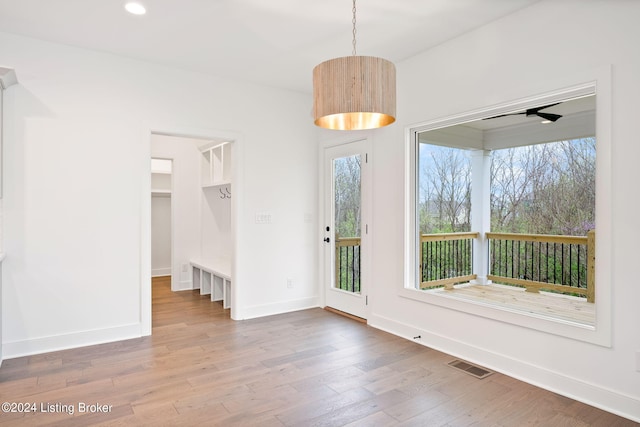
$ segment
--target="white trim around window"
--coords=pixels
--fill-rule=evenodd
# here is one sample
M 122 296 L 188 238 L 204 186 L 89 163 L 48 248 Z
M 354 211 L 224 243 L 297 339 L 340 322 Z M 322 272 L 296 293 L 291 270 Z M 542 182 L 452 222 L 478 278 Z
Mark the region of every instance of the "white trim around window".
M 607 347 L 611 347 L 612 309 L 612 244 L 611 240 L 612 222 L 611 95 L 611 71 L 609 66 L 596 72 L 592 81 L 532 97 L 457 115 L 411 125 L 405 128 L 405 204 L 404 227 L 405 236 L 404 253 L 404 284 L 399 290 L 400 296 L 445 308 L 483 317 Z M 418 279 L 416 256 L 418 245 L 416 234 L 416 139 L 418 133 L 459 124 L 532 106 L 547 104 L 596 93 L 596 228 L 598 236 L 596 243 L 597 262 L 596 275 L 596 323 L 594 327 L 533 313 L 527 313 L 485 303 L 465 301 L 449 296 L 417 290 L 415 285 Z

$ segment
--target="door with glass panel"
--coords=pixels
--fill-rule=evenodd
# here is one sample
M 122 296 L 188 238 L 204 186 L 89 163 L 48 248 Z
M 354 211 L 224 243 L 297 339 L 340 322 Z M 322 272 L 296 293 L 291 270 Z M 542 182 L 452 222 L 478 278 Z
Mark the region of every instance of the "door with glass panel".
M 366 147 L 366 140 L 325 148 L 324 163 L 324 253 L 325 303 L 329 307 L 366 319 L 367 294 L 366 289 L 366 268 L 368 245 L 367 233 L 368 231 L 366 205 L 363 201 L 367 198 L 368 171 Z

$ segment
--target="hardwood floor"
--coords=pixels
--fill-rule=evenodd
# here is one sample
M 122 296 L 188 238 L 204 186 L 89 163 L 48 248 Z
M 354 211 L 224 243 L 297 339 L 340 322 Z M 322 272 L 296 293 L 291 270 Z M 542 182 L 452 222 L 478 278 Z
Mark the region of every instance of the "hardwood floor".
M 139 425 L 308 426 L 520 426 L 524 425 L 563 426 L 628 426 L 636 423 L 496 373 L 481 380 L 446 365 L 453 357 L 369 327 L 364 324 L 321 309 L 314 309 L 234 323 L 220 304 L 191 291 L 171 293 L 168 281 L 156 281 L 153 286 L 153 335 L 149 337 L 8 360 L 0 368 L 0 400 L 8 402 L 35 403 L 39 413 L 0 413 L 0 425 L 40 426 Z M 81 403 L 109 405 L 103 413 L 81 413 Z

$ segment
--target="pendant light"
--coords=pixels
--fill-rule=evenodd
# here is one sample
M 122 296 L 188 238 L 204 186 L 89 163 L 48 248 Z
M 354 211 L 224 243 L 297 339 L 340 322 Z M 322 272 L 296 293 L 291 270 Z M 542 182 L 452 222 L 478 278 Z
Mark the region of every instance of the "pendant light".
M 336 58 L 323 62 L 313 69 L 313 103 L 314 123 L 322 128 L 341 130 L 355 130 L 379 128 L 395 122 L 396 106 L 396 98 L 395 67 L 393 63 L 382 58 L 356 55 L 356 0 L 353 0 L 353 42 L 352 56 Z

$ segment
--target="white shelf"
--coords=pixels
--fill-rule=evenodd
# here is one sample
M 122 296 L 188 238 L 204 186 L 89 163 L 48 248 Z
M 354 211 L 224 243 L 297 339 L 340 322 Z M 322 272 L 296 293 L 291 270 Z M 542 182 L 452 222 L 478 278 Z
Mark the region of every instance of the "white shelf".
M 152 196 L 161 197 L 171 197 L 171 190 L 156 189 L 152 189 L 151 192 Z
M 203 188 L 214 187 L 222 185 L 227 185 L 231 183 L 231 142 L 224 142 L 214 146 L 201 149 L 202 155 L 201 184 Z
M 167 175 L 171 175 L 172 173 L 172 171 L 165 170 L 159 169 L 152 169 L 152 174 L 158 174 Z
M 172 174 L 172 160 L 168 159 L 152 158 L 151 161 L 151 172 L 159 174 Z

